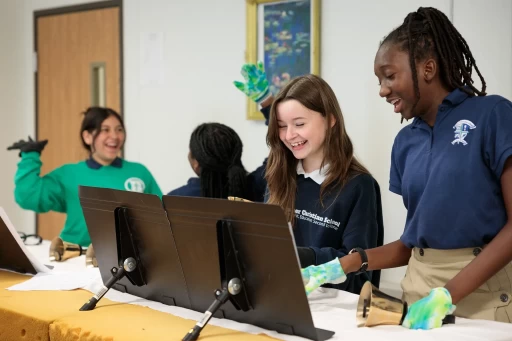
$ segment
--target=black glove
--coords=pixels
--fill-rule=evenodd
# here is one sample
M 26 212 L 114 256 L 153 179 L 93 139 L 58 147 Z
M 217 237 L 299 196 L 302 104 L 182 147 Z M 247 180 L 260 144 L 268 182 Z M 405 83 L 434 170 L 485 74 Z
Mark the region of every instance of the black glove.
M 316 257 L 314 250 L 308 247 L 298 247 L 297 245 L 297 249 L 299 258 L 301 264 L 301 268 L 305 268 L 311 265 L 315 265 Z
M 44 148 L 48 142 L 48 140 L 38 141 L 33 141 L 31 137 L 29 135 L 28 140 L 29 141 L 20 140 L 7 148 L 7 150 L 20 150 L 20 154 L 19 154 L 21 157 L 21 152 L 30 152 L 34 151 L 40 153 L 41 153 Z

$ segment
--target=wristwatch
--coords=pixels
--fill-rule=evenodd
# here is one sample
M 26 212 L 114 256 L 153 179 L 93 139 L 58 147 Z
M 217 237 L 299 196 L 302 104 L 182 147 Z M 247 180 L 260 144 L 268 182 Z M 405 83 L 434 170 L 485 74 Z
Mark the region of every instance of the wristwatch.
M 366 252 L 361 248 L 355 247 L 357 248 L 354 248 L 348 253 L 351 254 L 355 252 L 359 253 L 360 256 L 362 261 L 361 267 L 359 269 L 356 273 L 356 275 L 366 272 L 366 271 L 368 267 L 368 260 Z

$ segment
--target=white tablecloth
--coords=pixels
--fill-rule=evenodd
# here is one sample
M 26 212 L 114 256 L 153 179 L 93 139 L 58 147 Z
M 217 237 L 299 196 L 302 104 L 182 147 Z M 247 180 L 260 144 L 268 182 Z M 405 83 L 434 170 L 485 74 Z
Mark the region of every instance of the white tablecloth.
M 417 330 L 409 330 L 400 326 L 382 326 L 367 328 L 356 328 L 356 308 L 358 296 L 347 292 L 331 289 L 324 289 L 320 288 L 309 296 L 311 312 L 316 327 L 333 331 L 335 335 L 330 340 L 345 340 L 412 341 L 436 341 L 447 340 L 480 341 L 484 340 L 495 341 L 512 341 L 512 324 L 478 320 L 472 320 L 457 318 L 456 325 L 446 325 L 441 328 L 427 331 Z M 190 310 L 166 305 L 119 292 L 111 289 L 106 296 L 109 300 L 146 306 L 156 310 L 195 320 L 200 320 L 204 314 Z M 41 245 L 27 247 L 42 263 L 54 265 L 56 271 L 78 271 L 85 268 L 85 256 L 70 259 L 64 262 L 49 262 L 48 251 L 50 242 L 44 241 Z M 284 340 L 297 341 L 306 339 L 263 330 L 261 328 L 228 320 L 212 318 L 210 324 L 251 333 L 259 333 L 264 332 L 269 335 Z M 86 289 L 94 291 L 100 286 L 96 283 Z M 98 269 L 97 278 L 101 281 Z

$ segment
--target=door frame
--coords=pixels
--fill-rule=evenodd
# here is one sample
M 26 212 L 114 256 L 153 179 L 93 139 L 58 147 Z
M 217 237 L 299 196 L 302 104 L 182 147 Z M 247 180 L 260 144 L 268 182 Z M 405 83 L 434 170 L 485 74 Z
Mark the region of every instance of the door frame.
M 35 98 L 34 105 L 34 114 L 35 130 L 34 134 L 36 141 L 38 138 L 38 75 L 37 63 L 38 41 L 37 42 L 38 31 L 37 20 L 42 17 L 49 16 L 101 9 L 117 7 L 119 8 L 119 16 L 118 20 L 119 24 L 119 74 L 120 90 L 119 99 L 120 110 L 119 114 L 124 118 L 124 75 L 123 26 L 123 0 L 107 0 L 82 4 L 39 10 L 33 12 L 33 38 L 34 48 L 33 52 L 34 58 L 34 94 Z M 36 235 L 39 233 L 38 219 L 36 213 L 35 218 Z M 121 151 L 121 157 L 124 157 L 124 145 Z

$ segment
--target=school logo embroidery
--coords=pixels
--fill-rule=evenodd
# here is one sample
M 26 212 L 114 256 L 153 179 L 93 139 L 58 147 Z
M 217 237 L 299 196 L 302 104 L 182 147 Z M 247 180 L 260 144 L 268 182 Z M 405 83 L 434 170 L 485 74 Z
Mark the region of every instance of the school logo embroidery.
M 295 215 L 297 219 L 299 219 L 310 222 L 323 227 L 330 228 L 336 230 L 340 227 L 340 222 L 334 220 L 327 217 L 323 217 L 311 212 L 309 212 L 305 210 L 295 209 Z
M 139 178 L 133 177 L 128 179 L 127 179 L 124 184 L 126 190 L 129 191 L 143 193 L 145 189 L 145 183 Z
M 475 129 L 476 127 L 471 121 L 467 120 L 459 120 L 453 127 L 454 130 L 455 128 L 455 139 L 456 140 L 452 141 L 452 145 L 462 143 L 465 147 L 468 143 L 465 139 L 467 135 L 468 135 L 470 130 Z

